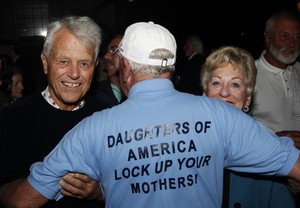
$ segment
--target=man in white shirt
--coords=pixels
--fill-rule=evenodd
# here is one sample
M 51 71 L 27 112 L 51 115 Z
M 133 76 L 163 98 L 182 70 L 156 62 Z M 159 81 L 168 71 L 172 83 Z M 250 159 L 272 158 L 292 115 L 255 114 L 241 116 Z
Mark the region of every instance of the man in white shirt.
M 296 147 L 300 149 L 300 64 L 296 60 L 300 53 L 300 25 L 298 17 L 294 13 L 283 11 L 273 15 L 267 20 L 265 30 L 265 38 L 266 48 L 261 55 L 256 61 L 257 71 L 258 69 L 256 87 L 253 95 L 251 113 L 254 118 L 264 123 L 279 136 L 287 136 L 293 139 Z M 290 195 L 288 188 L 282 185 L 286 181 L 278 181 L 274 180 L 272 187 L 272 192 L 276 198 L 276 193 Z

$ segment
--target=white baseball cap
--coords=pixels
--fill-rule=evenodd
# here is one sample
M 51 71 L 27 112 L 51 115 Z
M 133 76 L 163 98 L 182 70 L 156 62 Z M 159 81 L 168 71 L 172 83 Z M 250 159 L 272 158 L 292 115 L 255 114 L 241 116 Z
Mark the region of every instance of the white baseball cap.
M 119 50 L 122 55 L 126 58 L 137 63 L 148 65 L 169 66 L 175 64 L 176 58 L 176 41 L 173 35 L 165 28 L 160 25 L 156 24 L 152 22 L 139 22 L 128 26 L 122 39 L 119 45 Z M 157 59 L 149 58 L 150 53 L 156 49 L 166 49 L 172 52 L 175 55 L 169 59 Z

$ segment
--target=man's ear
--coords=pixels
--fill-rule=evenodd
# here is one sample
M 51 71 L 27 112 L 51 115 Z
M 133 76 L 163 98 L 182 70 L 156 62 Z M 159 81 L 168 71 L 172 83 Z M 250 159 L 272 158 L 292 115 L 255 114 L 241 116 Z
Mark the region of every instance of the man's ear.
M 269 35 L 269 34 L 264 33 L 264 42 L 266 47 L 269 47 L 271 41 Z
M 48 68 L 47 58 L 43 52 L 42 52 L 40 57 L 41 57 L 42 62 L 43 66 L 43 70 L 45 74 L 47 74 Z
M 129 79 L 130 81 L 131 71 L 130 66 L 126 58 L 122 57 L 122 62 L 124 66 L 124 80 L 122 81 L 127 82 Z
M 130 66 L 126 58 L 122 57 L 119 57 L 119 78 L 121 87 L 123 92 L 125 96 L 128 96 L 128 94 L 131 84 L 131 79 L 132 79 L 130 74 Z

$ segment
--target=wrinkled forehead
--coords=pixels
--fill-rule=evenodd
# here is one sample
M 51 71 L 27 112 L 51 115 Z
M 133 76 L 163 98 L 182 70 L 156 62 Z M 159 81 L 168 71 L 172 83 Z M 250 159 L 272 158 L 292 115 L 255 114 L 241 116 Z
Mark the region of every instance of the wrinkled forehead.
M 281 17 L 275 22 L 274 29 L 276 31 L 283 31 L 296 33 L 300 33 L 300 22 L 294 19 L 289 18 L 285 17 Z
M 217 70 L 222 70 L 231 71 L 235 73 L 242 74 L 240 75 L 245 76 L 245 71 L 242 67 L 235 63 L 229 62 L 221 62 L 223 63 L 216 64 L 214 68 L 212 69 L 212 73 L 216 73 Z

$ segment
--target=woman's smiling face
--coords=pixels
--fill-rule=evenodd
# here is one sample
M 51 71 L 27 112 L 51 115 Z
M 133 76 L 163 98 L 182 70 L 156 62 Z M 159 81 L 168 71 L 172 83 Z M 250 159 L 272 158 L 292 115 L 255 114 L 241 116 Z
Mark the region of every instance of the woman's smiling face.
M 249 106 L 251 101 L 251 96 L 247 94 L 244 75 L 242 74 L 241 70 L 234 68 L 230 63 L 225 66 L 219 67 L 212 72 L 211 77 L 208 84 L 206 95 L 208 97 L 221 99 L 223 101 L 231 104 L 240 109 L 242 109 Z

